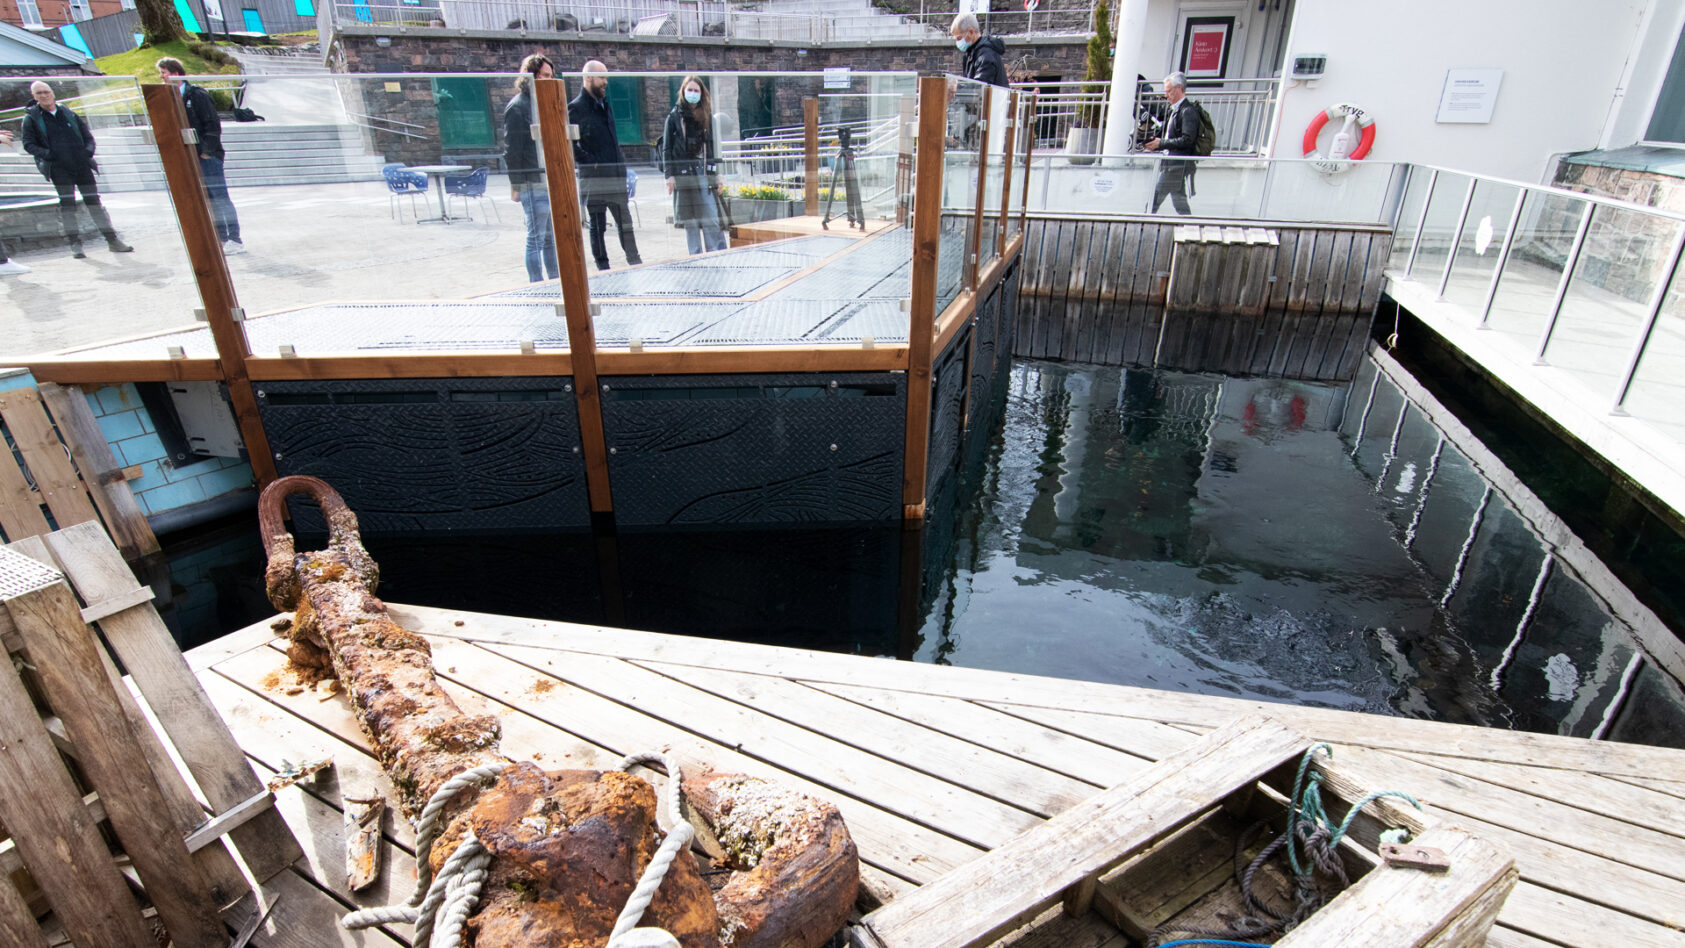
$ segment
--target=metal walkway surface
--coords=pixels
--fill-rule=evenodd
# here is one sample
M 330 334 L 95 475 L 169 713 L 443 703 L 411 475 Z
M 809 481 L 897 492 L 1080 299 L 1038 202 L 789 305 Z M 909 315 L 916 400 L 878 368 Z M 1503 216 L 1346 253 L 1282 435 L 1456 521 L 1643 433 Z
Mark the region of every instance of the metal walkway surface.
M 601 307 L 593 322 L 598 343 L 607 346 L 775 346 L 906 342 L 908 321 L 900 302 L 910 295 L 911 232 L 896 227 L 867 239 L 844 236 L 808 236 L 598 274 L 591 278 L 591 296 Z M 513 350 L 530 341 L 536 350 L 567 350 L 568 341 L 558 281 L 551 281 L 475 299 L 330 303 L 249 319 L 244 325 L 252 352 L 269 356 L 288 345 L 299 355 L 378 352 L 386 354 Z M 156 359 L 171 347 L 180 347 L 187 358 L 216 358 L 216 348 L 208 327 L 87 349 L 77 355 L 108 360 Z M 957 248 L 941 254 L 939 284 L 948 298 L 958 283 L 962 260 Z M 944 243 L 963 240 L 962 234 L 944 234 Z

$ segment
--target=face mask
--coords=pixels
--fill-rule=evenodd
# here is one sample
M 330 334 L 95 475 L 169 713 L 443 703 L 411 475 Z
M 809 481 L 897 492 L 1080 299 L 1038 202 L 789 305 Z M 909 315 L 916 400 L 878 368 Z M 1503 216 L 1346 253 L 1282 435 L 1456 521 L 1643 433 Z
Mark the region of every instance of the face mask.
M 955 40 L 956 47 L 959 51 L 963 52 L 967 51 L 971 45 L 969 41 L 963 39 Z
M 691 105 L 699 104 L 701 97 L 700 91 L 688 89 L 684 91 L 683 96 L 686 102 Z

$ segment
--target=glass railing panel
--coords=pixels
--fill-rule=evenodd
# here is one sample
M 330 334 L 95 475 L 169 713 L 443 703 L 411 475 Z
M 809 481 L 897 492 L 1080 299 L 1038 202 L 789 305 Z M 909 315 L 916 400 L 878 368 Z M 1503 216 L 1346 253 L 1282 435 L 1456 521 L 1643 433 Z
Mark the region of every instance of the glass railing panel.
M 1006 151 L 1007 139 L 1006 128 L 1010 111 L 1010 93 L 1005 88 L 994 88 L 989 97 L 989 112 L 984 144 L 986 152 L 982 225 L 979 253 L 979 266 L 985 266 L 997 257 L 1001 222 L 1001 205 L 1005 187 L 1007 155 Z
M 1404 194 L 1402 198 L 1394 231 L 1394 240 L 1388 269 L 1403 270 L 1406 266 L 1417 235 L 1421 212 L 1429 195 L 1429 186 L 1433 173 L 1431 169 L 1410 165 Z
M 140 87 L 132 77 L 51 77 L 46 77 L 56 117 L 80 116 L 93 157 L 93 167 L 75 152 L 43 145 L 55 131 L 28 111 L 32 78 L 0 78 L 0 102 L 21 104 L 0 112 L 0 126 L 14 141 L 0 149 L 0 236 L 12 261 L 30 271 L 8 275 L 1 293 L 7 315 L 0 322 L 0 365 L 13 364 L 24 356 L 94 348 L 119 339 L 148 338 L 122 352 L 87 352 L 86 358 L 168 359 L 170 345 L 181 345 L 188 357 L 214 358 L 217 352 L 204 332 L 202 345 L 185 337 L 199 327 L 194 315 L 202 303 L 165 179 L 158 149 L 152 143 Z M 48 156 L 44 177 L 26 143 Z M 61 183 L 69 188 L 69 214 L 58 198 Z
M 1451 255 L 1452 248 L 1457 236 L 1459 215 L 1471 180 L 1468 175 L 1440 172 L 1428 200 L 1427 211 L 1418 240 L 1419 244 L 1408 278 L 1413 281 L 1436 286 Z
M 1594 210 L 1584 246 L 1575 265 L 1560 312 L 1544 355 L 1547 362 L 1573 375 L 1600 398 L 1612 399 L 1629 361 L 1659 282 L 1667 277 L 1668 254 L 1682 224 L 1637 209 L 1600 205 Z
M 1142 152 L 1102 157 L 1087 163 L 1062 154 L 1041 153 L 1033 156 L 1027 196 L 1030 211 L 1077 214 L 1158 214 L 1169 216 L 1178 213 L 1177 194 L 1185 196 L 1190 216 L 1241 221 L 1267 220 L 1371 224 L 1388 222 L 1388 201 L 1399 166 L 1383 162 L 1319 162 L 1230 158 L 1167 158 Z
M 1484 309 L 1498 261 L 1517 202 L 1522 199 L 1523 189 L 1517 186 L 1483 180 L 1477 182 L 1456 249 L 1443 299 L 1478 317 Z
M 1682 396 L 1681 379 L 1685 379 L 1685 281 L 1676 270 L 1673 280 L 1646 344 L 1622 407 L 1629 413 L 1656 427 L 1676 442 L 1685 443 L 1685 414 L 1680 411 Z
M 1570 251 L 1581 220 L 1590 202 L 1561 192 L 1536 190 L 1527 192 L 1523 209 L 1486 323 L 1488 328 L 1511 337 L 1526 352 L 1536 352 L 1549 319 L 1566 258 Z
M 1008 215 L 1005 224 L 1009 241 L 1017 237 L 1022 231 L 1021 211 L 1027 199 L 1025 169 L 1033 160 L 1034 136 L 1031 95 L 1020 94 L 1018 113 L 1015 118 L 1016 132 L 1014 140 L 1014 157 L 1008 186 L 1010 190 Z
M 1293 160 L 1278 160 L 1260 164 L 1266 164 L 1267 183 L 1259 202 L 1258 219 L 1276 221 L 1382 223 L 1396 166 L 1385 162 L 1360 161 L 1324 162 Z M 1204 192 L 1206 183 L 1202 180 L 1200 190 Z
M 975 213 L 981 150 L 986 147 L 988 134 L 983 128 L 985 84 L 967 79 L 949 78 L 951 90 L 946 115 L 941 234 L 939 247 L 936 311 L 939 315 L 964 287 L 971 250 L 975 240 Z

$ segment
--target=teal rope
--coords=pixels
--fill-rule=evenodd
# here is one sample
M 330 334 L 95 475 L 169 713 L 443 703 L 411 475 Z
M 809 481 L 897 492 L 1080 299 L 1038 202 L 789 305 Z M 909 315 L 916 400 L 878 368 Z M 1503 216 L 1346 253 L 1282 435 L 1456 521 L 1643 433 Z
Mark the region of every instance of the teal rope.
M 1326 828 L 1331 824 L 1320 796 L 1321 774 L 1311 771 L 1311 765 L 1319 749 L 1332 760 L 1332 746 L 1325 742 L 1313 745 L 1304 754 L 1295 779 L 1292 806 L 1292 822 L 1289 827 L 1287 844 L 1289 859 L 1296 877 L 1305 878 L 1311 873 L 1300 861 L 1298 835 L 1294 830 L 1300 821 L 1309 822 L 1313 827 Z M 1414 797 L 1401 791 L 1384 790 L 1369 794 L 1353 806 L 1338 827 L 1332 830 L 1328 846 L 1331 851 L 1340 843 L 1363 808 L 1371 802 L 1389 796 L 1403 799 L 1420 811 L 1423 807 Z

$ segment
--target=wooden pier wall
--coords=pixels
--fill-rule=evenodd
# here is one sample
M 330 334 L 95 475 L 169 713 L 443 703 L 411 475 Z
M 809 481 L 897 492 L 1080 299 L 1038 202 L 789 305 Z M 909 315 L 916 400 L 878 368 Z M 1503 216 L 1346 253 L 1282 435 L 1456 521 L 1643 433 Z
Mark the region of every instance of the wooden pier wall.
M 1334 380 L 1349 380 L 1361 356 L 1392 244 L 1392 234 L 1381 226 L 1281 225 L 1268 228 L 1278 239 L 1262 315 L 1236 316 L 1242 299 L 1222 300 L 1208 313 L 1175 315 L 1167 326 L 1165 319 L 1177 227 L 1187 225 L 1187 219 L 1032 217 L 1027 220 L 1014 355 L 1115 365 L 1160 365 L 1177 369 Z

